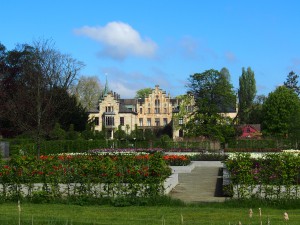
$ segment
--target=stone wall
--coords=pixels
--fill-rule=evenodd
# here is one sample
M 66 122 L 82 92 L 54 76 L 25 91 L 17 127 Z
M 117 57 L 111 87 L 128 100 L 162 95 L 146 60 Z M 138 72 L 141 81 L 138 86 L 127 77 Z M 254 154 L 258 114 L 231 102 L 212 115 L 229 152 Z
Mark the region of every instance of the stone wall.
M 3 158 L 8 158 L 9 156 L 9 142 L 0 142 L 0 151 Z

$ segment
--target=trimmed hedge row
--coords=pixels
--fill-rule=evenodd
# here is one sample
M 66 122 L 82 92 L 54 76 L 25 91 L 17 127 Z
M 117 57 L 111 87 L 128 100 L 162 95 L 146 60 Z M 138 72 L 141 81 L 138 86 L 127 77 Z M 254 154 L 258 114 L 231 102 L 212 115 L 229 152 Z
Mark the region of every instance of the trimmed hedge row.
M 228 142 L 227 148 L 230 149 L 272 149 L 297 149 L 298 145 L 298 140 L 284 139 L 261 139 L 257 140 L 249 139 L 233 139 Z
M 138 148 L 149 149 L 158 148 L 162 148 L 167 151 L 180 151 L 184 152 L 186 150 L 196 152 L 201 152 L 206 149 L 206 150 L 210 150 L 210 145 L 208 141 L 200 142 L 167 142 L 163 144 L 161 140 L 153 141 L 146 141 L 106 140 L 56 140 L 54 141 L 42 141 L 39 146 L 41 155 L 44 154 L 46 155 L 50 154 L 65 153 L 76 153 L 85 152 L 89 150 L 96 149 L 105 149 Z M 37 145 L 31 140 L 11 140 L 10 143 L 10 155 L 17 155 L 21 154 L 28 155 L 37 155 Z

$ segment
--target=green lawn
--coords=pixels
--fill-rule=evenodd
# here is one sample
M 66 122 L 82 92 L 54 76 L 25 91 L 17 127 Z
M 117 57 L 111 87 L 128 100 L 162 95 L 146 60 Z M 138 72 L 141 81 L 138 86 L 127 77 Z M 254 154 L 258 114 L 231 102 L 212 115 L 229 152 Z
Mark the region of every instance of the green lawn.
M 219 225 L 238 224 L 239 220 L 243 224 L 260 224 L 260 220 L 258 212 L 258 208 L 253 208 L 253 217 L 251 222 L 248 215 L 249 208 L 227 207 L 223 203 L 213 204 L 208 204 L 185 206 L 180 207 L 178 206 L 135 206 L 123 207 L 101 206 L 84 206 L 56 204 L 21 204 L 20 220 L 22 225 L 28 224 L 32 225 L 63 224 L 70 224 L 75 225 L 84 224 L 109 224 L 114 225 L 118 224 L 133 225 L 159 225 L 202 224 Z M 267 220 L 268 216 L 271 224 L 279 225 L 281 224 L 300 225 L 300 209 L 290 209 L 290 210 L 270 208 L 270 207 L 265 208 L 261 207 L 263 224 L 267 224 Z M 0 225 L 8 225 L 19 224 L 19 213 L 17 204 L 6 203 L 0 205 Z M 283 214 L 286 210 L 289 215 L 289 221 L 286 223 L 283 218 Z

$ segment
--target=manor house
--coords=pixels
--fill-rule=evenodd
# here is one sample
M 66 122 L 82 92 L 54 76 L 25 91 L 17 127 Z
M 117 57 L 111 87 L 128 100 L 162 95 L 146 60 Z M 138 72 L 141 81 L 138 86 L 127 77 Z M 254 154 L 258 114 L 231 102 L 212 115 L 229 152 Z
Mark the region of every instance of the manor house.
M 103 93 L 100 98 L 98 107 L 89 113 L 89 118 L 95 121 L 95 130 L 101 131 L 104 127 L 106 129 L 108 138 L 113 139 L 114 137 L 114 133 L 120 125 L 122 130 L 124 130 L 129 135 L 136 127 L 144 131 L 147 129 L 155 129 L 162 128 L 169 124 L 171 125 L 173 111 L 177 109 L 179 105 L 179 100 L 171 97 L 157 85 L 155 87 L 149 95 L 143 98 L 133 99 L 121 99 L 119 95 L 113 91 L 109 91 L 106 83 Z

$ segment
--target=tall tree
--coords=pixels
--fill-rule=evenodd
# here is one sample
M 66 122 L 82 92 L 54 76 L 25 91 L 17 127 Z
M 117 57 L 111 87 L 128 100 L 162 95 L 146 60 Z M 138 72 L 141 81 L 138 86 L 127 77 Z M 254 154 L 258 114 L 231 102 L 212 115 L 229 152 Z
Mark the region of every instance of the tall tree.
M 299 76 L 295 73 L 292 71 L 288 74 L 286 81 L 285 80 L 284 85 L 288 88 L 289 88 L 293 90 L 297 93 L 298 97 L 300 94 L 300 87 L 298 86 L 298 82 Z
M 225 67 L 224 67 L 220 70 L 220 74 L 225 77 L 229 82 L 231 78 L 229 70 Z
M 101 85 L 99 80 L 98 77 L 94 76 L 90 77 L 85 76 L 81 76 L 78 81 L 76 85 L 71 88 L 71 93 L 73 93 L 77 98 L 79 103 L 88 111 L 89 111 L 96 107 L 99 100 L 99 98 L 101 94 Z
M 239 103 L 239 107 L 238 116 L 240 124 L 244 124 L 251 123 L 250 118 L 249 120 L 250 113 L 254 99 L 256 95 L 256 84 L 254 72 L 252 71 L 250 67 L 248 67 L 246 71 L 243 67 L 242 70 L 242 74 L 239 79 L 239 88 L 238 93 Z
M 230 111 L 233 107 L 235 110 L 235 102 L 236 100 L 232 85 L 225 76 L 222 76 L 219 71 L 211 69 L 206 71 L 202 73 L 197 73 L 190 76 L 189 81 L 188 87 L 190 92 L 194 95 L 195 100 L 195 104 L 197 108 L 196 112 L 188 123 L 186 127 L 187 131 L 187 135 L 202 136 L 218 139 L 224 141 L 226 137 L 222 133 L 223 128 L 228 127 L 233 130 L 232 124 L 230 124 L 229 119 L 223 116 L 221 113 L 225 113 Z
M 50 131 L 59 118 L 55 117 L 57 110 L 61 110 L 59 116 L 63 115 L 64 111 L 69 109 L 60 106 L 66 102 L 62 101 L 60 93 L 65 93 L 77 76 L 83 64 L 67 55 L 61 53 L 53 47 L 52 43 L 47 41 L 34 42 L 32 46 L 26 44 L 17 46 L 14 50 L 8 52 L 5 60 L 6 68 L 6 72 L 2 74 L 1 87 L 4 93 L 2 97 L 4 116 L 16 126 L 20 131 L 33 133 L 38 143 L 41 137 Z
M 152 88 L 143 88 L 145 89 L 141 89 L 136 92 L 136 94 L 135 98 L 144 98 L 150 96 L 148 95 L 152 93 Z
M 261 124 L 263 120 L 263 115 L 262 108 L 263 104 L 267 97 L 264 95 L 257 95 L 254 100 L 252 106 L 251 111 L 250 109 L 249 122 L 250 120 L 252 124 Z
M 262 125 L 263 131 L 266 134 L 274 136 L 285 137 L 293 136 L 297 132 L 299 132 L 300 128 L 300 122 L 298 118 L 300 118 L 300 101 L 296 93 L 292 90 L 284 86 L 279 86 L 275 91 L 270 93 L 265 101 L 263 105 L 263 121 Z

